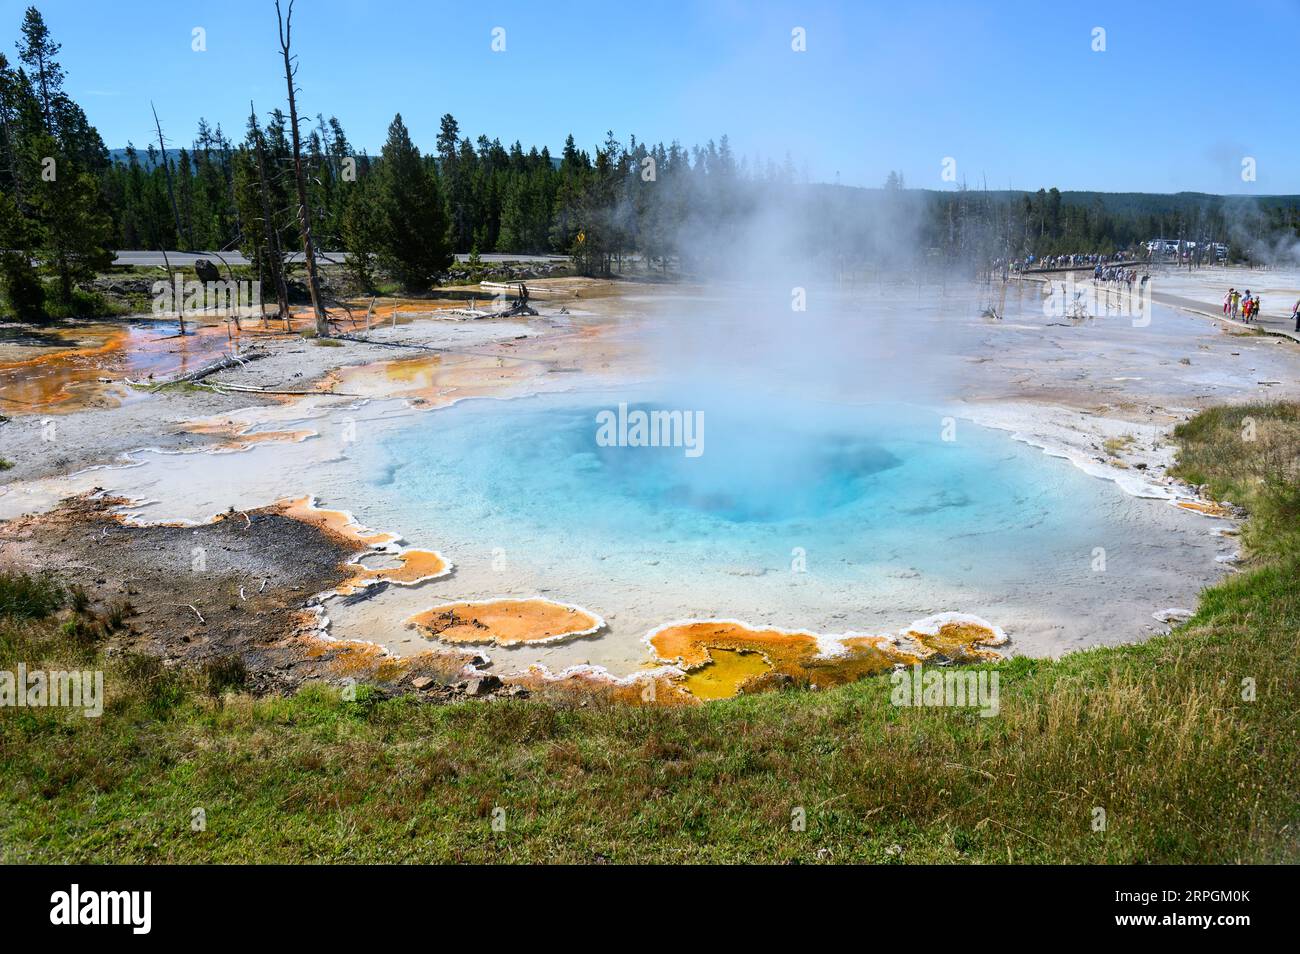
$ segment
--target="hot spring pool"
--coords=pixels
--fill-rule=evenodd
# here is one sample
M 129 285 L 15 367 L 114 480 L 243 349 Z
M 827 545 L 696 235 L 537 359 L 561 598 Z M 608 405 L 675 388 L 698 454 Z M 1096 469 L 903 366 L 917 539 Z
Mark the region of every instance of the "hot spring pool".
M 943 441 L 944 417 L 904 406 L 845 409 L 818 407 L 814 413 L 769 415 L 759 408 L 706 408 L 699 457 L 680 447 L 599 446 L 597 415 L 618 405 L 588 396 L 575 403 L 571 397 L 466 403 L 424 417 L 385 440 L 369 484 L 376 495 L 391 500 L 403 519 L 424 526 L 435 516 L 442 540 L 486 540 L 515 560 L 553 567 L 561 574 L 576 561 L 601 563 L 608 575 L 635 582 L 649 565 L 678 568 L 684 576 L 738 568 L 755 574 L 786 573 L 800 556 L 811 574 L 861 578 L 873 570 L 961 576 L 975 581 L 1091 563 L 1091 550 L 1112 538 L 1127 500 L 1113 489 L 998 433 L 948 418 L 953 440 Z M 1115 570 L 1126 571 L 1131 553 L 1116 554 Z
M 249 510 L 289 496 L 313 494 L 324 507 L 348 510 L 369 527 L 398 532 L 411 547 L 435 549 L 454 564 L 450 574 L 413 587 L 391 586 L 355 603 L 331 598 L 325 605 L 333 636 L 374 642 L 405 656 L 436 647 L 406 620 L 438 603 L 540 596 L 587 609 L 608 624 L 597 636 L 488 651 L 503 673 L 540 662 L 554 671 L 587 662 L 624 676 L 648 663 L 647 632 L 672 621 L 706 618 L 826 633 L 891 633 L 941 611 L 977 614 L 1011 635 L 1011 650 L 1045 656 L 1099 643 L 1131 642 L 1157 629 L 1152 612 L 1170 606 L 1193 607 L 1199 590 L 1224 572 L 1216 558 L 1228 544 L 1210 534 L 1217 523 L 1153 499 L 1141 499 L 1000 432 L 920 407 L 727 400 L 704 402 L 698 456 L 681 447 L 612 446 L 599 440 L 598 415 L 625 402 L 630 410 L 657 408 L 652 396 L 588 392 L 504 400 L 477 399 L 430 411 L 413 411 L 399 401 L 376 401 L 273 425 L 318 434 L 299 443 L 261 443 L 239 452 L 186 454 L 138 453 L 135 466 L 100 469 L 0 497 L 0 513 L 51 505 L 68 493 L 99 487 L 145 503 L 134 508 L 143 520 L 203 520 L 229 509 Z
M 440 596 L 462 599 L 541 595 L 589 608 L 609 623 L 604 637 L 491 652 L 498 664 L 542 662 L 553 668 L 589 661 L 627 672 L 646 660 L 643 634 L 670 620 L 707 617 L 828 632 L 896 630 L 917 618 L 941 611 L 975 612 L 1019 637 L 1073 645 L 1135 638 L 1154 609 L 1187 602 L 1217 572 L 1208 521 L 1152 500 L 1141 500 L 1009 436 L 924 409 L 899 405 L 856 407 L 728 402 L 705 406 L 697 457 L 683 447 L 604 446 L 597 416 L 626 402 L 631 410 L 658 408 L 653 400 L 630 401 L 625 393 L 550 396 L 504 401 L 470 401 L 416 417 L 385 433 L 362 473 L 364 506 L 353 508 L 368 524 L 399 529 L 414 545 L 436 547 L 457 565 L 454 577 L 429 585 Z M 417 588 L 330 612 L 339 634 L 386 631 L 385 613 L 403 617 L 437 601 Z M 419 635 L 392 631 L 385 636 L 409 652 L 428 645 Z

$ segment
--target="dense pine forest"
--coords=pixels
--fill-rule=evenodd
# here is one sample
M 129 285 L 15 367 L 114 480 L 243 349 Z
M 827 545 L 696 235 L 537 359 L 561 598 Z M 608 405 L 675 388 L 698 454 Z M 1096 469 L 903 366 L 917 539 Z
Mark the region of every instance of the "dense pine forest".
M 0 53 L 0 289 L 6 315 L 28 321 L 93 313 L 97 303 L 83 288 L 111 265 L 115 248 L 243 253 L 272 288 L 284 284 L 286 254 L 304 247 L 304 224 L 326 265 L 332 252 L 346 251 L 346 272 L 359 291 L 390 284 L 417 293 L 444 280 L 454 252 L 553 253 L 572 257 L 577 272 L 607 276 L 631 266 L 668 273 L 703 272 L 719 267 L 734 238 L 775 209 L 768 231 L 772 247 L 841 268 L 847 263 L 887 266 L 919 260 L 970 267 L 1032 253 L 1115 252 L 1157 236 L 1229 243 L 1236 260 L 1286 257 L 1300 244 L 1300 197 L 1240 198 L 1194 194 L 1164 195 L 909 189 L 895 172 L 879 190 L 811 184 L 796 174 L 792 161 L 758 163 L 735 155 L 726 135 L 698 147 L 618 139 L 613 132 L 588 151 L 568 136 L 558 157 L 547 149 L 464 132 L 450 112 L 442 117 L 431 151 L 415 145 L 433 130 L 409 130 L 398 114 L 377 156 L 351 143 L 339 118 L 299 111 L 298 136 L 282 103 L 250 103 L 244 127 L 232 134 L 200 117 L 188 147 L 169 141 L 166 129 L 173 117 L 141 116 L 158 131 L 154 140 L 110 152 L 81 107 L 66 94 L 59 47 L 35 6 L 22 19 L 15 63 Z M 310 90 L 298 95 L 310 107 Z

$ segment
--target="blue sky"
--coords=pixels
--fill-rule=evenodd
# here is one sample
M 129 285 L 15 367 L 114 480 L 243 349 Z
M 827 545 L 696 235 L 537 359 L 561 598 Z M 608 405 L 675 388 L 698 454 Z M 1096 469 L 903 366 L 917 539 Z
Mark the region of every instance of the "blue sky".
M 376 153 L 393 114 L 400 111 L 420 147 L 431 148 L 442 113 L 453 112 L 465 132 L 559 148 L 568 132 L 589 149 L 611 128 L 620 136 L 693 144 L 728 133 L 737 155 L 781 159 L 788 153 L 814 180 L 876 186 L 892 168 L 902 170 L 910 187 L 953 188 L 940 178 L 944 158 L 955 159 L 957 177 L 973 186 L 1170 192 L 1185 190 L 1254 194 L 1300 193 L 1300 0 L 1097 2 L 713 2 L 447 3 L 425 0 L 299 0 L 294 24 L 303 114 L 337 115 L 353 143 Z M 111 147 L 146 144 L 152 134 L 151 98 L 173 143 L 188 144 L 200 115 L 240 135 L 251 97 L 261 113 L 284 102 L 272 1 L 45 0 L 38 4 L 62 50 L 68 87 Z M 0 22 L 10 60 L 25 3 L 2 0 Z M 1242 181 L 1242 157 L 1255 159 L 1257 181 Z M 791 50 L 793 28 L 806 30 L 807 51 Z M 191 50 L 194 27 L 206 30 L 206 52 Z M 491 51 L 494 27 L 505 28 L 505 52 Z M 1105 29 L 1105 51 L 1092 51 L 1095 27 Z

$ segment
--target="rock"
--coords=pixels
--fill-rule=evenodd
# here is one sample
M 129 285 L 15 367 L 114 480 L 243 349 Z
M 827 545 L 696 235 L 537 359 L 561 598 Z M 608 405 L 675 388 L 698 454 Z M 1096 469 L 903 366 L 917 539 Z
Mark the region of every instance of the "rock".
M 194 267 L 196 275 L 199 281 L 206 282 L 213 282 L 221 280 L 220 273 L 216 266 L 212 264 L 209 260 L 199 258 L 194 263 Z
M 1168 624 L 1182 622 L 1192 617 L 1193 611 L 1181 608 L 1168 608 L 1153 613 L 1153 618 L 1159 622 Z
M 502 685 L 500 678 L 490 674 L 471 679 L 467 681 L 464 689 L 465 695 L 472 697 L 480 697 L 488 694 Z
M 416 689 L 422 691 L 430 687 L 434 683 L 433 679 L 427 676 L 418 676 L 412 679 L 412 686 Z

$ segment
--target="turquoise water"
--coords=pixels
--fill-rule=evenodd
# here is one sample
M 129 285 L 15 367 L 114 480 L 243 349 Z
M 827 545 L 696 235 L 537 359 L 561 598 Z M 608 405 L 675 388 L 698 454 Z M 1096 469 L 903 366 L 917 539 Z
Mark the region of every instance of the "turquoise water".
M 504 402 L 473 401 L 421 416 L 387 439 L 369 482 L 376 497 L 403 529 L 427 528 L 441 547 L 472 541 L 514 554 L 535 569 L 577 567 L 585 560 L 594 573 L 635 585 L 647 562 L 689 586 L 723 567 L 753 573 L 789 569 L 801 556 L 810 572 L 851 577 L 871 568 L 969 584 L 1072 578 L 1080 584 L 1093 578 L 1093 548 L 1107 545 L 1132 522 L 1133 501 L 1116 488 L 995 432 L 955 421 L 955 440 L 943 441 L 945 420 L 936 412 L 896 405 L 859 408 L 722 402 L 703 407 L 703 453 L 690 458 L 682 447 L 600 446 L 596 414 L 613 409 L 627 396 L 571 395 Z M 1140 537 L 1125 534 L 1111 560 L 1141 560 Z M 632 409 L 666 405 L 629 402 Z
M 147 519 L 207 519 L 212 513 L 251 509 L 291 492 L 316 495 L 324 506 L 350 509 L 365 526 L 399 532 L 411 546 L 436 548 L 454 563 L 452 573 L 422 586 L 380 589 L 361 602 L 327 602 L 333 635 L 375 642 L 407 655 L 429 646 L 405 621 L 440 601 L 540 596 L 583 606 L 609 623 L 597 638 L 491 651 L 502 672 L 540 662 L 553 669 L 589 662 L 623 675 L 646 663 L 645 633 L 672 620 L 707 617 L 828 632 L 892 632 L 934 612 L 976 613 L 1008 631 L 1017 650 L 1042 653 L 1140 637 L 1156 608 L 1194 605 L 1197 590 L 1221 572 L 1207 521 L 1158 501 L 1141 499 L 1002 433 L 918 407 L 756 400 L 751 389 L 742 401 L 723 394 L 677 406 L 655 395 L 576 393 L 512 400 L 474 400 L 423 413 L 373 403 L 305 422 L 322 433 L 317 439 L 215 455 L 142 454 L 139 466 L 84 473 L 81 481 L 158 504 L 139 508 Z M 682 447 L 604 446 L 597 417 L 624 402 L 629 408 L 703 412 L 699 457 Z

